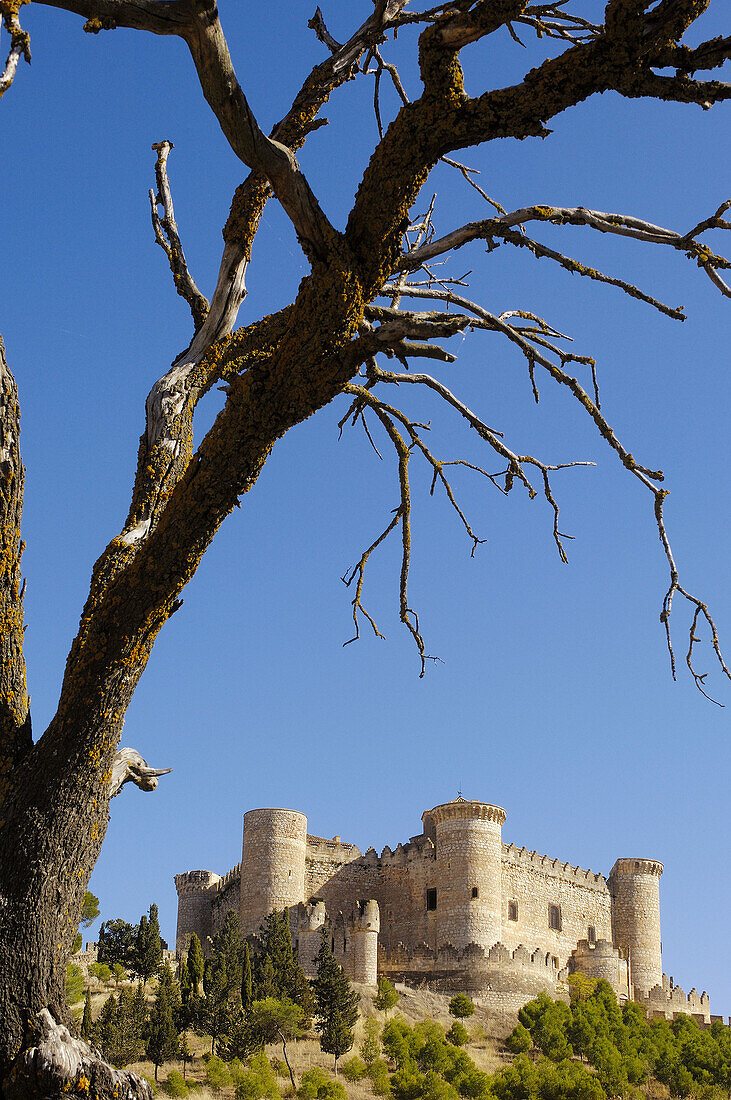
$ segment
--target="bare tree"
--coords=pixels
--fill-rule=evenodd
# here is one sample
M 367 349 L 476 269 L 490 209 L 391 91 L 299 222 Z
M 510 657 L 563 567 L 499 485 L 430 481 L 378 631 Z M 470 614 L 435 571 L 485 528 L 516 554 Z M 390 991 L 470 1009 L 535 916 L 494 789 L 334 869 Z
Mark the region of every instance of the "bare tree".
M 627 281 L 584 266 L 541 241 L 541 226 L 576 226 L 670 249 L 689 258 L 726 297 L 728 262 L 708 245 L 711 231 L 728 231 L 728 201 L 686 230 L 664 228 L 624 213 L 540 205 L 507 211 L 480 189 L 474 172 L 451 154 L 497 138 L 546 136 L 550 119 L 600 91 L 710 107 L 731 97 L 731 85 L 693 75 L 720 67 L 731 55 L 731 36 L 689 47 L 682 40 L 712 0 L 608 0 L 604 6 L 579 0 L 454 0 L 407 12 L 407 0 L 376 0 L 372 15 L 342 44 L 334 40 L 319 9 L 308 24 L 322 44 L 324 60 L 308 73 L 285 116 L 268 136 L 261 130 L 236 76 L 213 0 L 38 0 L 83 17 L 88 33 L 125 27 L 185 41 L 206 99 L 231 148 L 249 173 L 233 195 L 217 282 L 209 302 L 190 275 L 175 217 L 167 167 L 172 143 L 159 141 L 150 203 L 155 240 L 167 254 L 175 288 L 192 311 L 192 341 L 149 391 L 128 517 L 95 565 L 79 631 L 70 649 L 56 715 L 34 744 L 25 683 L 20 525 L 23 486 L 17 390 L 0 344 L 0 619 L 3 625 L 0 688 L 0 1075 L 6 1097 L 59 1091 L 68 1079 L 96 1073 L 92 1054 L 65 1034 L 64 974 L 87 883 L 106 832 L 110 798 L 127 780 L 153 790 L 159 774 L 132 749 L 117 754 L 124 716 L 157 636 L 222 521 L 256 480 L 274 444 L 288 430 L 342 394 L 349 402 L 342 423 L 362 425 L 371 440 L 378 425 L 397 459 L 400 505 L 345 579 L 351 587 L 355 638 L 364 622 L 379 633 L 363 599 L 368 559 L 392 533 L 402 540 L 399 616 L 416 644 L 422 671 L 429 657 L 408 591 L 411 539 L 410 463 L 419 454 L 431 470 L 432 488 L 443 490 L 474 547 L 479 541 L 449 482 L 451 462 L 441 459 L 406 406 L 414 386 L 455 412 L 484 444 L 498 468 L 471 466 L 505 494 L 514 489 L 544 496 L 551 509 L 557 552 L 565 555 L 551 475 L 561 466 L 518 451 L 461 400 L 440 374 L 408 369 L 415 358 L 448 365 L 455 357 L 439 343 L 457 333 L 485 330 L 506 338 L 526 363 L 536 400 L 542 372 L 569 392 L 629 473 L 647 489 L 670 572 L 662 613 L 673 663 L 669 621 L 676 596 L 692 605 L 687 665 L 702 692 L 705 678 L 692 659 L 698 627 L 706 626 L 725 674 L 715 626 L 706 605 L 681 584 L 665 528 L 663 475 L 638 463 L 601 410 L 594 361 L 567 351 L 566 338 L 533 312 L 495 313 L 466 295 L 464 278 L 435 272 L 433 262 L 474 242 L 504 242 L 620 290 L 675 319 L 683 315 Z M 379 136 L 343 230 L 330 224 L 294 155 L 322 121 L 318 112 L 339 87 L 353 78 L 372 79 Z M 236 331 L 251 249 L 265 205 L 274 196 L 290 219 L 310 269 L 291 305 Z M 515 39 L 536 34 L 545 46 L 543 60 L 512 86 L 465 93 L 460 52 L 503 28 Z M 436 236 L 431 213 L 411 214 L 431 171 L 441 160 L 462 174 L 491 207 L 489 217 Z M 0 81 L 0 96 L 19 78 L 21 57 L 30 58 L 28 37 L 20 25 L 21 0 L 0 0 L 11 49 Z M 411 103 L 388 50 L 396 33 L 419 52 L 420 96 Z M 216 384 L 226 388 L 225 406 L 194 452 L 192 426 L 197 403 Z M 402 106 L 386 125 L 380 96 L 383 80 L 391 81 Z M 101 1069 L 93 1087 L 101 1094 L 119 1089 L 118 1078 Z M 142 1095 L 146 1087 L 139 1082 L 124 1085 Z

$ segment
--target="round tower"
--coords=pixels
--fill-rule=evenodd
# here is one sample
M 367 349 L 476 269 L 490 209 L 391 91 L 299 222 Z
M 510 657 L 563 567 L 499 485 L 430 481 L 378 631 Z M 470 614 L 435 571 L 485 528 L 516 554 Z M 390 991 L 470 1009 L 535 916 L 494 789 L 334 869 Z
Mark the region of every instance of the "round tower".
M 191 934 L 196 933 L 205 952 L 207 948 L 207 940 L 212 934 L 212 903 L 216 885 L 221 881 L 219 876 L 207 870 L 196 870 L 176 875 L 174 879 L 178 896 L 178 913 L 176 937 L 176 952 L 187 951 Z
M 380 925 L 380 914 L 377 900 L 357 900 L 354 909 L 352 921 L 349 976 L 353 981 L 373 986 L 377 986 L 378 936 Z
M 611 898 L 613 937 L 615 945 L 628 951 L 630 982 L 636 989 L 646 993 L 656 985 L 662 984 L 659 890 L 659 879 L 663 871 L 663 864 L 655 860 L 624 858 L 615 861 L 608 882 Z
M 305 861 L 307 841 L 307 820 L 305 815 L 297 811 L 275 808 L 264 808 L 245 812 L 244 819 L 240 906 L 239 917 L 242 934 L 247 935 L 256 932 L 267 916 L 273 911 L 295 906 L 305 900 Z
M 314 978 L 317 973 L 317 958 L 322 940 L 322 933 L 326 923 L 326 913 L 325 904 L 322 899 L 312 899 L 306 903 L 300 903 L 298 907 L 296 941 L 298 961 L 307 978 Z
M 487 950 L 501 939 L 502 888 L 501 884 L 502 826 L 506 818 L 506 811 L 498 806 L 459 798 L 454 801 L 438 806 L 424 814 L 425 831 L 433 829 L 436 851 L 436 892 L 429 890 L 425 901 L 427 909 L 436 909 L 437 948 L 451 943 L 457 949 L 474 942 Z

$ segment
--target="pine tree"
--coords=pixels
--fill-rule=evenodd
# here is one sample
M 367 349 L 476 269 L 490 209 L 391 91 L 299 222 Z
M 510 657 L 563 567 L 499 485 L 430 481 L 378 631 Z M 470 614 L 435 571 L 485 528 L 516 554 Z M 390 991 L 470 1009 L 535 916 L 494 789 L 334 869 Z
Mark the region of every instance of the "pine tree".
M 316 1028 L 320 1034 L 320 1046 L 323 1051 L 334 1055 L 336 1073 L 338 1058 L 352 1048 L 354 1040 L 353 1027 L 358 1017 L 357 994 L 352 990 L 344 972 L 333 956 L 327 929 L 323 927 L 322 940 L 317 959 L 317 975 L 312 984 L 315 1000 Z
M 178 1036 L 173 1019 L 173 1010 L 174 984 L 169 965 L 165 965 L 161 973 L 161 978 L 150 1014 L 146 1047 L 146 1054 L 155 1067 L 155 1079 L 157 1082 L 159 1066 L 178 1055 Z
M 81 1034 L 82 1038 L 88 1041 L 91 1037 L 93 1029 L 93 1021 L 91 1009 L 91 996 L 90 991 L 87 987 L 85 999 L 84 1009 L 81 1026 Z
M 251 960 L 251 955 L 248 943 L 246 943 L 244 949 L 244 955 L 242 973 L 241 1002 L 244 1013 L 247 1013 L 253 1001 L 253 984 Z
M 201 984 L 203 980 L 204 972 L 204 959 L 201 944 L 197 935 L 192 933 L 189 945 L 186 964 L 188 971 L 194 996 L 198 996 L 201 991 Z
M 270 914 L 262 930 L 262 948 L 256 960 L 254 984 L 254 993 L 257 1000 L 271 997 L 290 1000 L 301 1007 L 308 1020 L 312 1015 L 314 1006 L 310 986 L 294 953 L 291 936 L 289 912 L 285 909 L 281 912 L 275 911 Z

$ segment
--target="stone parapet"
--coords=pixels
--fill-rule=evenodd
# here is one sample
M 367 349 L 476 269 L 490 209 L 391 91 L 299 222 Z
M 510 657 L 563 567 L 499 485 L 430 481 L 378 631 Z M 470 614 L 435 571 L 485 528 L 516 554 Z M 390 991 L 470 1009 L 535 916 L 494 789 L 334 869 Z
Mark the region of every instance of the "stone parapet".
M 601 874 L 594 872 L 528 849 L 524 847 L 518 848 L 513 843 L 503 846 L 502 852 L 503 858 L 506 862 L 530 866 L 547 874 L 565 881 L 575 883 L 587 889 L 593 889 L 605 894 L 607 886 L 605 877 Z

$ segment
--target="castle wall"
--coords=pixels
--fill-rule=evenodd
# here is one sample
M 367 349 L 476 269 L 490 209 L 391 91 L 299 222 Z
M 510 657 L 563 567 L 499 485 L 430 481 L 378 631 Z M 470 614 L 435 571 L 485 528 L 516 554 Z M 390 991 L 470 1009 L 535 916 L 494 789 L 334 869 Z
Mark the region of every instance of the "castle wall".
M 589 927 L 594 928 L 594 939 L 612 940 L 611 899 L 603 876 L 510 844 L 502 849 L 502 941 L 510 950 L 522 944 L 541 949 L 559 960 L 559 967 L 563 967 L 579 941 L 589 939 Z M 557 906 L 559 928 L 551 928 L 550 906 Z M 517 920 L 509 919 L 511 901 L 517 908 Z
M 208 939 L 212 934 L 212 901 L 221 878 L 214 873 L 206 870 L 195 870 L 174 876 L 178 897 L 178 917 L 176 933 L 176 951 L 187 951 L 191 934 L 195 932 L 198 936 L 204 949 Z

